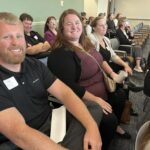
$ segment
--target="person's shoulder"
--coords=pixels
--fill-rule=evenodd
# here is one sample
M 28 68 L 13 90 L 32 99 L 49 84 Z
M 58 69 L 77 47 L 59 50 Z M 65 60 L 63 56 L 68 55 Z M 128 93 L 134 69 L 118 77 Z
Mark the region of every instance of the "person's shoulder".
M 110 39 L 108 37 L 104 36 L 104 39 L 108 42 L 110 42 Z
M 94 33 L 90 33 L 88 36 L 88 37 L 91 41 L 93 43 L 97 42 L 97 39 L 95 34 Z
M 32 37 L 35 36 L 41 37 L 41 35 L 36 31 L 32 30 L 30 33 Z
M 74 57 L 75 53 L 72 51 L 64 47 L 58 47 L 60 48 L 53 49 L 51 53 L 49 54 L 48 58 L 48 62 L 51 61 L 59 61 L 57 60 L 61 61 L 65 61 L 70 60 Z
M 42 65 L 43 66 L 45 65 L 40 61 L 38 59 L 31 57 L 27 57 L 27 55 L 24 61 L 24 62 L 26 66 L 26 67 L 35 68 Z
M 40 34 L 36 31 L 33 30 L 29 33 L 34 34 Z
M 53 33 L 49 30 L 48 30 L 43 34 L 47 35 L 51 35 Z
M 56 54 L 54 55 L 58 54 L 56 55 L 63 54 L 73 54 L 73 51 L 72 51 L 66 47 L 64 46 L 59 47 L 51 50 L 53 51 L 49 54 L 51 55 L 53 55 Z

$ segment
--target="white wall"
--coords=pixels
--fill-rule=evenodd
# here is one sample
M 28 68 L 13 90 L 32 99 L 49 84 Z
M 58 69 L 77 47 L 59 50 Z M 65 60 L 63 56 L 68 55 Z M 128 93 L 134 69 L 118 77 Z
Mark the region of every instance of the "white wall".
M 98 14 L 101 13 L 106 13 L 107 15 L 108 4 L 109 0 L 98 0 Z
M 88 18 L 90 16 L 95 16 L 95 17 L 100 13 L 105 13 L 103 12 L 107 13 L 108 1 L 110 0 L 84 0 L 84 10 L 87 14 Z
M 115 7 L 116 13 L 120 12 L 121 13 L 129 18 L 140 19 L 150 19 L 150 0 L 115 0 Z
M 93 16 L 96 17 L 97 16 L 98 8 L 98 0 L 84 0 L 84 10 L 87 14 L 88 18 L 89 16 Z

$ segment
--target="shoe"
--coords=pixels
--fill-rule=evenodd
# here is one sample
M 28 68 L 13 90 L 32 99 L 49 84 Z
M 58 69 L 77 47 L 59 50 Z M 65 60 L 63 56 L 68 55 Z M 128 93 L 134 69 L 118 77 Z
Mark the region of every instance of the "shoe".
M 123 134 L 116 132 L 117 136 L 124 139 L 131 139 L 131 136 L 126 130 L 124 134 Z
M 130 114 L 131 115 L 137 117 L 138 115 L 137 111 L 136 113 L 131 107 Z
M 137 68 L 136 66 L 133 70 L 137 72 L 142 73 L 143 71 L 141 67 Z

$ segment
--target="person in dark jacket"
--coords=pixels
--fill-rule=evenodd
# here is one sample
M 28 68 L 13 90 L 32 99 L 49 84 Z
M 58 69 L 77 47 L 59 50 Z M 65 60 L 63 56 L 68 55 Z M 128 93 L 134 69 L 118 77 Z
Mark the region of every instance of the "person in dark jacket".
M 142 68 L 141 67 L 141 61 L 142 57 L 143 53 L 142 55 L 142 50 L 141 46 L 137 45 L 135 45 L 134 41 L 133 43 L 131 38 L 130 40 L 129 37 L 126 32 L 125 27 L 126 29 L 126 20 L 124 19 L 120 19 L 118 23 L 119 28 L 117 29 L 116 34 L 116 35 L 120 42 L 120 44 L 125 45 L 132 45 L 133 47 L 133 56 L 135 59 L 135 65 L 136 63 L 134 70 L 138 72 L 143 72 Z

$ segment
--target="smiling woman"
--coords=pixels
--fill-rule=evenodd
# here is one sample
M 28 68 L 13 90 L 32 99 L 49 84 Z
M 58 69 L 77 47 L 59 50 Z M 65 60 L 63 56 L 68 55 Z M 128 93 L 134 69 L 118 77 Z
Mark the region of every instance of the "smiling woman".
M 93 101 L 98 103 L 100 107 L 102 107 L 104 114 L 100 127 L 103 143 L 103 149 L 107 149 L 116 129 L 117 123 L 116 117 L 112 111 L 112 107 L 107 101 L 107 94 L 103 79 L 103 75 L 99 67 L 95 61 L 88 55 L 92 55 L 98 62 L 102 67 L 105 63 L 102 58 L 100 54 L 96 51 L 94 46 L 83 32 L 83 26 L 81 22 L 81 18 L 78 12 L 72 9 L 68 9 L 63 12 L 59 20 L 58 31 L 56 41 L 53 46 L 52 51 L 48 58 L 48 66 L 54 74 L 70 87 L 78 96 L 84 100 L 84 102 L 89 101 Z M 105 69 L 108 69 L 107 73 L 113 72 L 106 63 Z M 111 75 L 117 76 L 114 72 Z M 122 106 L 118 103 L 120 108 Z

